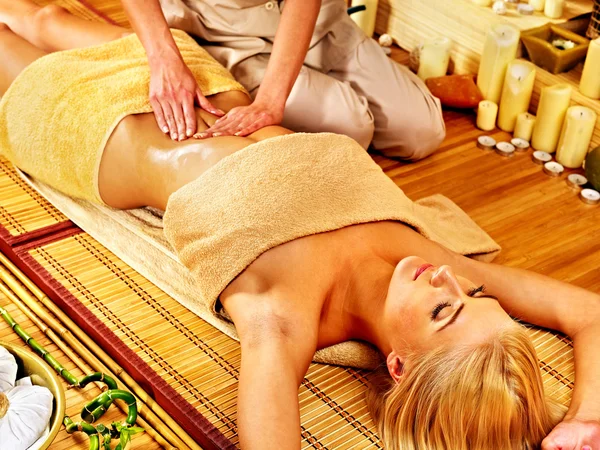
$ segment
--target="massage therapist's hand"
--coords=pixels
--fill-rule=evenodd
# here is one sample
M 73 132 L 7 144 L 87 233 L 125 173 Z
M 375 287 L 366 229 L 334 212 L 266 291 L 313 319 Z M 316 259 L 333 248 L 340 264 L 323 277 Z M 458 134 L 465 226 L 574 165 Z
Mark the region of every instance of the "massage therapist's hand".
M 158 126 L 164 133 L 168 133 L 172 139 L 181 141 L 195 134 L 197 129 L 197 120 L 194 106 L 196 102 L 203 109 L 218 116 L 223 116 L 223 112 L 211 104 L 202 93 L 193 75 L 182 59 L 177 56 L 165 57 L 154 63 L 151 60 L 150 102 L 152 106 Z
M 280 124 L 283 118 L 284 105 L 278 106 L 271 104 L 262 103 L 255 100 L 251 105 L 238 107 L 231 109 L 227 114 L 216 121 L 214 125 L 203 132 L 196 135 L 193 137 L 202 138 L 224 136 L 246 136 L 262 128 L 267 126 Z
M 600 450 L 600 421 L 590 420 L 581 420 L 574 418 L 565 420 L 558 424 L 544 440 L 542 443 L 542 450 Z

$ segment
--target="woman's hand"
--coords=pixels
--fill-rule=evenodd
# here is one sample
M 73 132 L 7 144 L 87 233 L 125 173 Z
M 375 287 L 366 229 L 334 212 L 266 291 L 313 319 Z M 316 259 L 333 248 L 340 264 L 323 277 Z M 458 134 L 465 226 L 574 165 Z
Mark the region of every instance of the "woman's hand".
M 193 137 L 202 138 L 224 136 L 246 136 L 266 126 L 280 124 L 283 118 L 284 105 L 280 106 L 270 105 L 255 101 L 251 105 L 238 107 L 232 109 L 223 117 L 217 120 L 214 125 L 203 132 L 196 135 Z
M 202 93 L 191 71 L 180 58 L 176 57 L 163 57 L 153 64 L 152 60 L 151 63 L 150 100 L 158 126 L 165 133 L 169 133 L 172 139 L 181 141 L 193 135 L 197 129 L 197 120 L 194 106 L 195 100 L 202 109 L 221 117 L 223 112 L 211 104 Z
M 600 421 L 592 420 L 582 420 L 574 418 L 565 420 L 559 423 L 545 439 L 542 443 L 542 450 L 600 450 Z

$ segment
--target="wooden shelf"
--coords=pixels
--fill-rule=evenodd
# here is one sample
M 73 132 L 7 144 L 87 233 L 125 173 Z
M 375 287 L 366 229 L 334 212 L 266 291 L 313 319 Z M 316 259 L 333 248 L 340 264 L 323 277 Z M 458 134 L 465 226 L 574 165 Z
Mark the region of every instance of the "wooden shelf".
M 515 10 L 511 10 L 509 15 L 502 16 L 496 15 L 491 9 L 473 4 L 470 0 L 380 0 L 375 31 L 379 34 L 387 33 L 391 35 L 399 46 L 409 51 L 421 43 L 434 37 L 445 36 L 453 39 L 453 47 L 451 55 L 454 73 L 477 73 L 480 57 L 487 32 L 492 25 L 500 23 L 509 23 L 523 30 L 540 26 L 548 22 L 559 23 L 592 10 L 593 4 L 592 0 L 568 0 L 563 18 L 559 20 L 552 20 L 539 13 L 529 16 L 520 16 Z M 579 91 L 579 82 L 582 68 L 581 64 L 570 72 L 554 75 L 538 67 L 530 111 L 536 113 L 540 92 L 543 87 L 558 83 L 567 82 L 573 86 L 572 103 L 590 107 L 600 115 L 600 101 L 583 96 Z M 600 146 L 600 120 L 598 120 L 592 141 L 593 146 Z

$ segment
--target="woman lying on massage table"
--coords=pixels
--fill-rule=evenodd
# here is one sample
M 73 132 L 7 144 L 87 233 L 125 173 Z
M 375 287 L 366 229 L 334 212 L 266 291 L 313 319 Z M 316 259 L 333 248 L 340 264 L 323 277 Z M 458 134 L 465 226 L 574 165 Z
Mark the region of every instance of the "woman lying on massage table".
M 327 195 L 319 219 L 338 215 L 352 217 L 348 222 L 293 236 L 266 246 L 237 273 L 230 277 L 215 295 L 235 324 L 241 341 L 242 357 L 238 405 L 238 428 L 243 449 L 299 448 L 300 423 L 297 390 L 316 350 L 350 340 L 370 341 L 385 357 L 392 387 L 371 405 L 387 449 L 534 449 L 542 443 L 542 449 L 600 449 L 600 364 L 596 350 L 600 344 L 600 295 L 523 270 L 494 265 L 467 258 L 423 236 L 426 227 L 417 220 L 400 220 L 418 210 L 351 139 L 334 135 L 294 135 L 280 127 L 267 127 L 246 138 L 226 137 L 175 142 L 158 131 L 146 100 L 147 84 L 137 94 L 143 103 L 111 116 L 107 128 L 99 131 L 79 126 L 90 115 L 101 122 L 101 113 L 120 101 L 121 80 L 113 79 L 102 88 L 108 103 L 95 96 L 90 107 L 76 98 L 86 95 L 81 80 L 62 90 L 63 78 L 83 76 L 68 65 L 79 53 L 54 54 L 42 59 L 56 66 L 51 72 L 38 59 L 50 52 L 97 45 L 97 53 L 114 60 L 122 57 L 117 51 L 134 52 L 141 66 L 147 60 L 135 37 L 119 27 L 81 20 L 55 6 L 41 8 L 26 0 L 0 0 L 0 94 L 6 95 L 0 105 L 0 150 L 22 169 L 65 193 L 124 209 L 149 205 L 166 210 L 165 230 L 184 263 L 193 269 L 200 246 L 188 245 L 186 234 L 196 227 L 198 234 L 205 233 L 204 190 L 215 172 L 223 184 L 244 176 L 245 169 L 258 177 L 247 182 L 249 191 L 278 177 L 282 193 L 271 193 L 271 210 L 253 215 L 245 227 L 251 230 L 253 221 L 285 223 L 292 229 L 313 211 L 309 208 L 287 223 L 285 219 L 312 198 Z M 507 315 L 570 335 L 574 341 L 577 382 L 568 413 L 545 397 L 537 357 L 526 331 Z M 242 88 L 221 71 L 197 46 L 192 53 L 202 60 L 193 71 L 207 67 L 220 81 L 209 101 L 225 111 L 250 102 Z M 274 169 L 280 159 L 286 163 L 297 153 L 309 159 L 296 178 L 288 165 Z M 309 190 L 290 203 L 286 186 L 310 178 Z M 343 172 L 342 181 L 330 186 L 319 171 L 326 165 Z M 69 159 L 56 160 L 72 137 L 88 159 L 73 151 Z M 51 103 L 56 90 L 79 101 L 77 108 Z M 252 238 L 241 242 L 226 245 L 224 258 L 253 244 Z M 201 132 L 217 118 L 197 108 Z M 218 173 L 217 168 L 239 156 L 240 170 Z M 346 186 L 359 177 L 359 188 L 374 183 L 375 189 L 353 190 L 350 202 Z M 70 124 L 58 118 L 48 125 L 38 114 L 66 114 Z M 19 81 L 36 75 L 36 67 L 43 69 L 37 83 L 19 87 Z M 44 103 L 35 106 L 44 83 L 58 83 L 44 91 Z M 275 147 L 275 156 L 266 157 L 261 142 Z M 94 74 L 107 64 L 96 56 Z M 37 113 L 18 112 L 22 101 Z M 207 255 L 219 253 L 218 242 L 213 242 Z M 194 45 L 178 34 L 179 45 Z M 392 212 L 401 205 L 410 205 L 403 213 Z M 210 82 L 198 75 L 203 91 Z M 226 204 L 220 220 L 228 221 Z M 319 148 L 332 142 L 341 148 Z M 131 65 L 121 65 L 133 78 Z M 43 141 L 45 133 L 54 133 L 51 140 Z M 25 127 L 30 140 L 20 138 Z M 260 179 L 262 166 L 269 176 Z M 243 189 L 232 196 L 243 199 Z M 95 83 L 99 75 L 84 80 Z M 74 178 L 80 185 L 67 185 Z M 218 199 L 218 189 L 210 195 Z

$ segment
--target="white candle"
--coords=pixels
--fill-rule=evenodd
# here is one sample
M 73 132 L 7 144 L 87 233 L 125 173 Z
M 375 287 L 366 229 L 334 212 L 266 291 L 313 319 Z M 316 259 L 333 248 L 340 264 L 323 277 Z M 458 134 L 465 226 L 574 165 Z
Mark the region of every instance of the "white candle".
M 515 128 L 513 135 L 516 139 L 517 138 L 523 139 L 527 141 L 531 141 L 534 125 L 537 117 L 529 113 L 525 112 L 518 115 Z
M 590 42 L 580 84 L 580 89 L 581 93 L 593 99 L 600 99 L 600 37 Z
M 545 0 L 529 0 L 529 4 L 536 10 L 534 11 L 543 11 L 545 6 Z
M 572 168 L 580 168 L 588 152 L 597 118 L 596 113 L 589 108 L 582 106 L 573 106 L 568 109 L 562 130 L 557 150 L 556 158 L 558 162 L 567 167 Z
M 564 7 L 565 3 L 565 0 L 545 0 L 544 14 L 548 17 L 554 19 L 558 19 L 562 17 Z
M 480 6 L 489 6 L 492 4 L 493 0 L 472 0 L 473 3 Z
M 570 103 L 571 87 L 569 84 L 563 83 L 547 87 L 542 89 L 537 113 L 536 122 L 533 130 L 532 141 L 532 147 L 537 150 L 545 151 L 552 154 L 556 149 L 563 121 Z
M 515 59 L 519 42 L 520 35 L 520 31 L 511 25 L 497 24 L 488 32 L 480 62 L 477 80 L 477 84 L 481 91 L 484 99 L 499 103 L 501 92 L 507 67 L 510 62 Z
M 363 31 L 367 37 L 372 37 L 374 31 L 378 4 L 378 0 L 352 0 L 351 6 L 356 6 L 365 5 L 367 10 L 354 13 L 349 16 Z
M 496 119 L 498 111 L 498 105 L 493 102 L 484 100 L 480 102 L 478 106 L 477 119 L 477 127 L 482 130 L 487 131 L 493 130 L 495 127 Z
M 533 90 L 536 73 L 535 66 L 530 62 L 519 60 L 511 62 L 508 66 L 501 97 L 498 116 L 498 127 L 504 131 L 511 132 L 515 129 L 516 120 L 519 114 L 527 112 L 532 94 Z
M 420 60 L 418 74 L 417 74 L 421 79 L 426 80 L 427 78 L 440 77 L 446 75 L 449 63 L 451 40 L 447 38 L 443 37 L 441 38 L 437 38 L 424 44 L 420 52 Z

